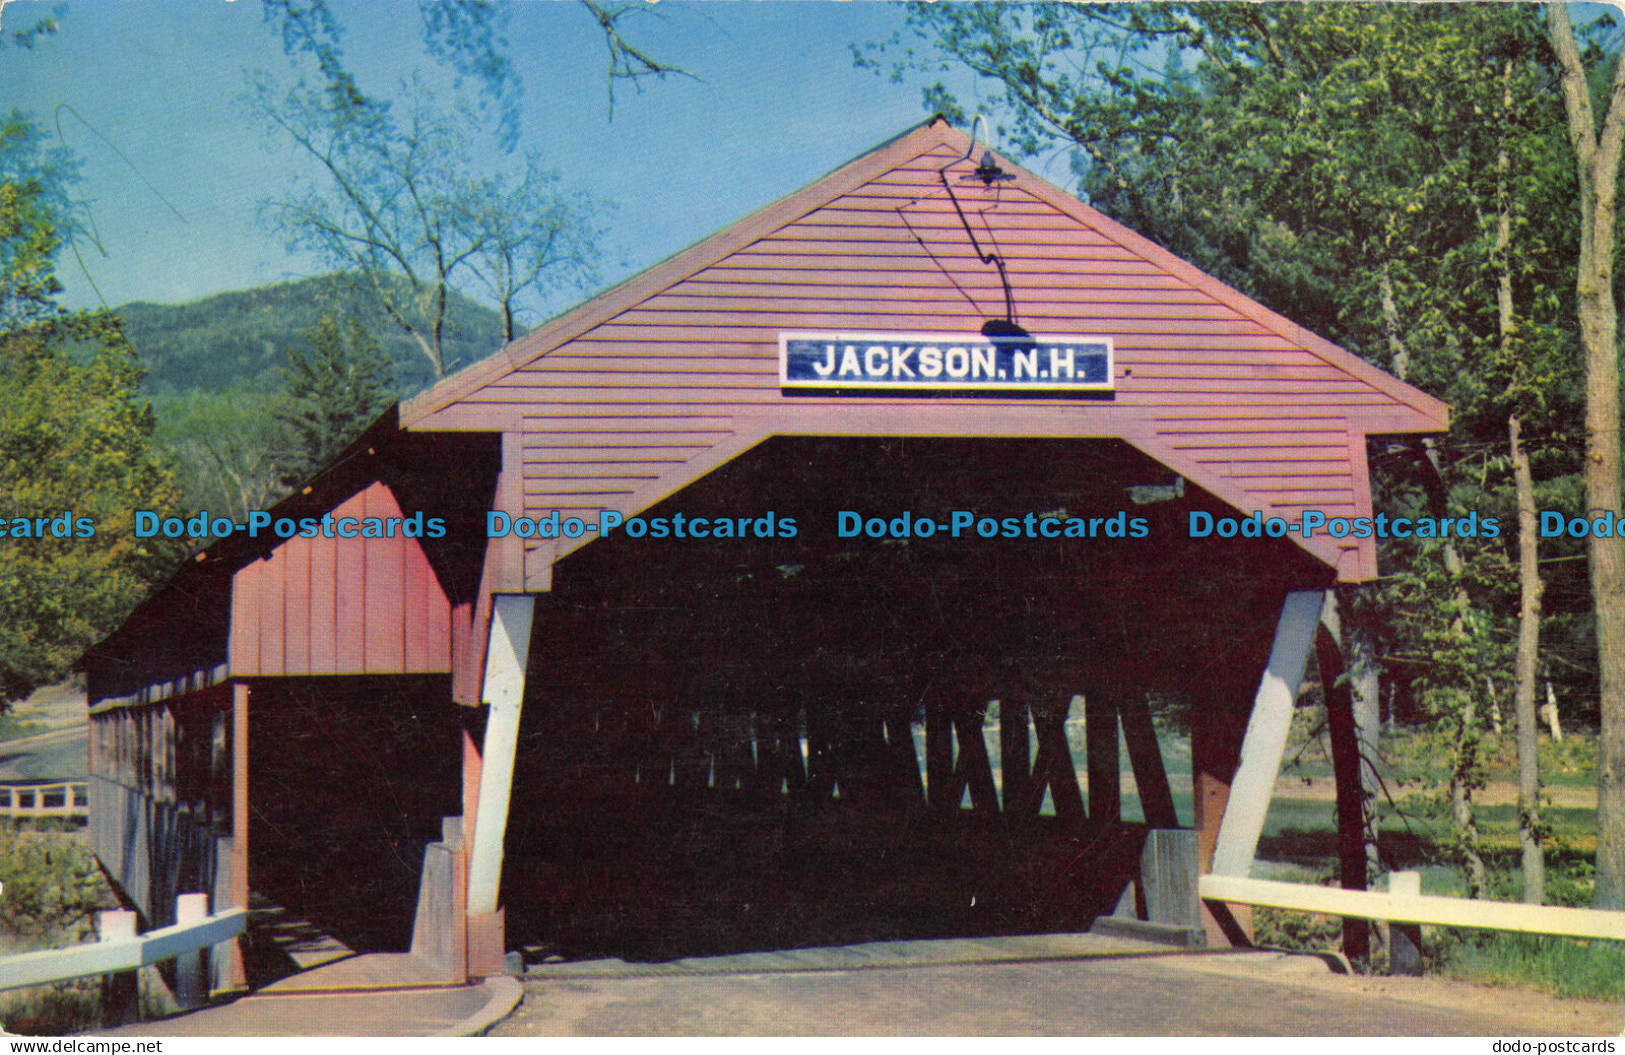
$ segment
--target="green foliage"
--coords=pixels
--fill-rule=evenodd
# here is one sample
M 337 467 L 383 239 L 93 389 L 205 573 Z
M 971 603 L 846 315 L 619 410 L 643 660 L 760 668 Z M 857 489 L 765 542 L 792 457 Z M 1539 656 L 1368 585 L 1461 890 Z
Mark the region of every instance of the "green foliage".
M 60 1036 L 89 1031 L 101 1026 L 102 982 L 100 977 L 89 977 L 46 986 L 0 992 L 0 1024 L 9 1032 L 25 1036 Z
M 266 218 L 291 244 L 356 277 L 367 296 L 415 343 L 435 378 L 455 366 L 444 345 L 450 295 L 477 289 L 489 296 L 505 318 L 504 340 L 514 338 L 519 314 L 547 306 L 559 288 L 593 281 L 599 205 L 586 195 L 566 193 L 538 156 L 503 157 L 513 147 L 513 130 L 499 133 L 496 154 L 480 149 L 489 127 L 460 92 L 439 93 L 413 76 L 396 102 L 367 96 L 341 65 L 336 20 L 319 0 L 292 19 L 292 7 L 282 4 L 286 45 L 315 57 L 327 84 L 313 89 L 304 80 L 287 89 L 263 74 L 251 81 L 250 104 L 267 133 L 313 162 L 312 177 L 296 181 L 285 196 L 265 202 Z M 455 9 L 492 14 L 488 4 L 433 5 L 431 50 L 462 76 L 478 68 L 484 81 L 517 85 L 495 45 L 495 26 L 488 17 L 474 24 L 447 13 Z M 617 14 L 601 25 L 613 38 Z M 289 40 L 287 32 L 309 30 L 302 39 Z
M 0 884 L 4 885 L 6 911 L 0 914 L 0 943 L 10 950 L 64 947 L 94 939 L 95 912 L 118 907 L 93 855 L 67 835 L 22 831 L 8 824 L 0 825 Z
M 250 510 L 267 508 L 308 473 L 313 450 L 302 441 L 291 442 L 284 419 L 302 414 L 289 395 L 290 357 L 320 360 L 309 340 L 325 320 L 345 319 L 350 327 L 381 336 L 367 372 L 377 386 L 378 398 L 366 400 L 357 415 L 375 417 L 396 394 L 412 394 L 432 379 L 418 347 L 375 305 L 368 305 L 349 276 L 331 275 L 208 297 L 185 305 L 127 304 L 118 310 L 149 368 L 142 390 L 151 393 L 157 423 L 155 438 L 174 464 L 182 508 L 240 517 Z M 462 361 L 482 357 L 502 344 L 501 317 L 458 294 L 449 301 L 446 349 Z
M 1342 938 L 1342 923 L 1339 917 L 1266 907 L 1260 907 L 1254 911 L 1254 943 L 1260 947 L 1297 952 L 1323 952 L 1340 950 Z
M 1512 660 L 1519 603 L 1515 550 L 1517 519 L 1507 447 L 1507 418 L 1518 415 L 1542 500 L 1570 500 L 1584 442 L 1575 341 L 1576 186 L 1556 70 L 1540 10 L 1534 6 L 1361 4 L 967 5 L 916 3 L 909 7 L 909 29 L 859 61 L 877 66 L 877 50 L 922 70 L 961 65 L 987 78 L 1004 143 L 1026 156 L 1068 148 L 1082 194 L 1106 212 L 1281 313 L 1452 404 L 1452 430 L 1427 452 L 1393 443 L 1373 453 L 1377 511 L 1393 516 L 1494 516 L 1502 525 L 1499 539 L 1395 540 L 1378 543 L 1384 579 L 1359 597 L 1347 622 L 1372 640 L 1404 710 L 1448 729 L 1446 782 L 1469 793 L 1483 782 L 1482 737 L 1494 700 L 1510 718 Z M 1564 698 L 1595 698 L 1597 681 L 1582 566 L 1557 564 L 1545 604 L 1548 655 Z M 1469 814 L 1450 828 L 1471 871 L 1480 868 Z M 959 105 L 938 85 L 926 96 L 927 109 L 953 113 Z M 1579 552 L 1567 542 L 1545 547 L 1554 556 Z
M 1617 483 L 1580 495 L 1581 456 L 1609 433 L 1583 435 L 1575 290 L 1581 251 L 1579 188 L 1548 19 L 1566 40 L 1566 5 L 1246 4 L 1083 5 L 1047 4 L 961 5 L 915 3 L 909 8 L 909 29 L 880 49 L 921 70 L 962 64 L 991 81 L 1005 141 L 1021 154 L 1070 148 L 1082 191 L 1105 211 L 1291 318 L 1453 405 L 1451 433 L 1421 449 L 1392 442 L 1373 453 L 1377 511 L 1392 516 L 1496 517 L 1500 538 L 1381 541 L 1382 585 L 1360 596 L 1346 624 L 1373 642 L 1404 713 L 1433 721 L 1445 736 L 1441 760 L 1452 806 L 1449 832 L 1476 892 L 1486 879 L 1469 796 L 1484 782 L 1487 726 L 1497 701 L 1508 718 L 1520 596 L 1513 554 L 1519 528 L 1508 447 L 1509 420 L 1517 422 L 1536 477 L 1536 505 L 1571 510 L 1617 506 Z M 1551 582 L 1543 603 L 1544 656 L 1565 700 L 1600 698 L 1595 627 L 1617 623 L 1593 616 L 1578 545 L 1566 540 L 1542 545 Z M 1595 32 L 1615 25 L 1606 16 L 1581 34 L 1593 100 L 1609 96 L 1619 48 Z M 963 113 L 939 84 L 926 92 L 927 109 Z
M 56 313 L 53 298 L 60 288 L 51 263 L 60 240 L 58 226 L 69 218 L 67 186 L 76 175 L 76 166 L 62 151 L 49 149 L 40 130 L 14 109 L 0 117 L 0 329 L 48 320 Z
M 158 424 L 153 437 L 174 466 L 181 509 L 242 518 L 251 510 L 268 508 L 283 493 L 277 456 L 282 431 L 273 414 L 280 404 L 279 394 L 231 389 L 219 392 L 194 390 L 157 397 L 153 405 Z
M 37 134 L 14 114 L 0 129 L 0 515 L 11 533 L 0 553 L 0 703 L 26 695 L 33 687 L 62 677 L 85 647 L 113 628 L 174 555 L 133 538 L 134 511 L 167 503 L 173 495 L 170 477 L 149 444 L 153 425 L 150 409 L 135 397 L 140 371 L 117 318 L 105 312 L 66 312 L 53 302 L 59 288 L 51 262 L 58 244 L 55 203 L 63 198 L 52 184 L 64 175 L 41 151 Z M 94 522 L 93 538 L 50 530 L 39 538 L 42 524 L 83 519 Z M 16 538 L 26 520 L 28 537 Z
M 1441 931 L 1432 938 L 1433 956 L 1449 976 L 1468 981 L 1539 989 L 1565 997 L 1599 1000 L 1618 1000 L 1625 996 L 1625 943 L 1532 935 Z
M 11 36 L 13 45 L 26 50 L 31 50 L 41 39 L 54 35 L 60 28 L 59 21 L 66 8 L 66 4 L 58 4 L 51 9 L 49 14 L 39 17 L 31 24 L 20 30 L 12 31 Z
M 285 434 L 281 482 L 291 487 L 304 482 L 373 422 L 390 402 L 388 383 L 389 365 L 382 355 L 376 340 L 360 323 L 352 319 L 347 329 L 328 316 L 309 334 L 309 353 L 290 347 L 285 371 L 287 396 L 275 415 Z

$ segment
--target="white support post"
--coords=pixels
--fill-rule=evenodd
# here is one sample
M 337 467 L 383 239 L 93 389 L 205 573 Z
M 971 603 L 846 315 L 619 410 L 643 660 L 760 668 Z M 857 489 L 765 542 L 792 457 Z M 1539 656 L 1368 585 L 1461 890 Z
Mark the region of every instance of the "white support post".
M 140 1017 L 138 975 L 136 970 L 124 970 L 102 976 L 102 1017 L 104 1026 L 117 1026 L 137 1021 Z M 98 941 L 102 943 L 118 943 L 134 941 L 137 935 L 137 913 L 129 910 L 106 910 L 98 913 Z
M 126 910 L 105 910 L 98 913 L 98 942 L 133 941 L 137 936 L 137 912 Z
M 470 917 L 489 915 L 497 910 L 504 844 L 535 597 L 523 594 L 494 596 L 482 700 L 490 706 L 485 733 L 475 827 L 471 846 L 466 908 Z
M 177 1004 L 183 1011 L 201 1006 L 208 1000 L 210 986 L 206 951 L 200 948 L 179 954 L 176 959 L 176 983 L 175 996 Z M 182 925 L 202 922 L 209 917 L 209 896 L 205 893 L 178 894 L 176 905 L 176 925 Z
M 1266 816 L 1290 728 L 1294 704 L 1301 684 L 1324 602 L 1323 591 L 1295 591 L 1288 594 L 1279 619 L 1268 663 L 1259 685 L 1243 743 L 1239 765 L 1232 784 L 1215 845 L 1211 871 L 1214 875 L 1244 877 L 1249 874 Z

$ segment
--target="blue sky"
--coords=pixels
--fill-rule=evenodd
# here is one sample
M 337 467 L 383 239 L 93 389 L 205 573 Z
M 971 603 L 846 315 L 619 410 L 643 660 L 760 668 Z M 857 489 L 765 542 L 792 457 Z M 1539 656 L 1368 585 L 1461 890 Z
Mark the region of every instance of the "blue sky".
M 850 46 L 888 37 L 903 21 L 900 6 L 862 0 L 666 0 L 633 23 L 631 35 L 649 52 L 699 75 L 618 90 L 613 121 L 606 114 L 604 41 L 583 6 L 568 0 L 527 0 L 514 6 L 506 37 L 524 87 L 521 149 L 537 149 L 568 183 L 614 203 L 602 268 L 606 283 L 621 279 L 788 193 L 923 119 L 919 79 L 901 83 L 854 67 Z M 90 201 L 102 248 L 80 245 L 93 285 L 69 253 L 59 264 L 71 306 L 116 305 L 133 300 L 174 302 L 322 271 L 318 261 L 287 252 L 283 237 L 258 220 L 258 202 L 282 194 L 305 162 L 255 123 L 242 100 L 248 74 L 259 69 L 284 80 L 297 72 L 256 0 L 71 0 L 57 32 L 30 49 L 0 49 L 0 104 L 19 108 L 63 139 L 83 163 L 82 193 Z M 386 95 L 415 69 L 434 70 L 422 51 L 416 5 L 408 0 L 361 0 L 336 6 L 344 18 L 346 59 L 366 91 Z M 50 5 L 32 0 L 11 0 L 0 25 L 7 33 L 35 21 Z M 948 81 L 973 109 L 978 87 L 962 74 Z M 1065 179 L 1065 160 L 1054 161 L 1050 178 Z

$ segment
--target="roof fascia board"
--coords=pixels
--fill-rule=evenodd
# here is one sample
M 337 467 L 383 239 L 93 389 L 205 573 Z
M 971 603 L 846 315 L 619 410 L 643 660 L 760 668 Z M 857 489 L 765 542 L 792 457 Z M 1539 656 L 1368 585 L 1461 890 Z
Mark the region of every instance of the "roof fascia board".
M 527 364 L 581 334 L 901 164 L 945 144 L 959 152 L 974 146 L 969 136 L 935 118 L 664 261 L 570 311 L 495 354 L 447 378 L 400 406 L 400 421 L 405 430 L 440 427 L 427 419 L 481 386 Z M 1039 199 L 1272 332 L 1364 382 L 1413 411 L 1415 415 L 1387 413 L 1358 418 L 1362 431 L 1375 434 L 1445 431 L 1449 422 L 1449 406 L 1278 314 L 1012 162 L 1005 161 L 1024 178 L 1022 186 Z

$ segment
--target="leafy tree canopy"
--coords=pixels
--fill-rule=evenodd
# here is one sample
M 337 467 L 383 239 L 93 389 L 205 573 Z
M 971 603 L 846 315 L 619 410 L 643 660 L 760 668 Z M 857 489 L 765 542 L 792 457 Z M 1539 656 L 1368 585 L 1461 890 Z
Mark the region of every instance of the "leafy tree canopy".
M 0 706 L 64 675 L 83 649 L 113 628 L 154 579 L 166 570 L 173 553 L 134 537 L 134 511 L 165 506 L 173 497 L 169 474 L 149 445 L 153 424 L 150 409 L 135 397 L 140 368 L 116 318 L 106 312 L 67 312 L 53 300 L 60 289 L 51 263 L 58 245 L 68 165 L 44 150 L 37 128 L 14 112 L 0 121 L 0 520 L 8 534 L 0 548 Z M 79 538 L 88 519 L 95 534 Z

